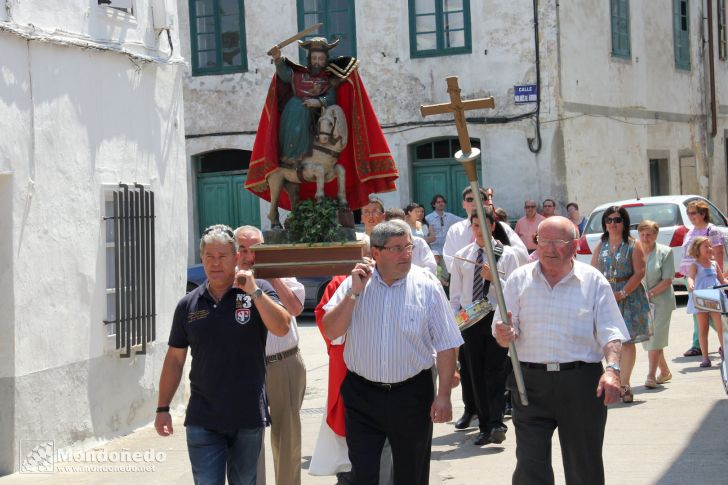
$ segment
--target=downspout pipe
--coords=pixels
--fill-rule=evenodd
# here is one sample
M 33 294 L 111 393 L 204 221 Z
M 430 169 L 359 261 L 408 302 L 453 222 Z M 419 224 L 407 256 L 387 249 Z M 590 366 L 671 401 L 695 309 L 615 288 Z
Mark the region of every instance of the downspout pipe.
M 715 138 L 717 133 L 716 97 L 715 92 L 714 42 L 713 37 L 713 4 L 712 0 L 707 0 L 707 11 L 708 33 L 708 47 L 709 69 L 710 108 L 711 112 L 711 138 Z

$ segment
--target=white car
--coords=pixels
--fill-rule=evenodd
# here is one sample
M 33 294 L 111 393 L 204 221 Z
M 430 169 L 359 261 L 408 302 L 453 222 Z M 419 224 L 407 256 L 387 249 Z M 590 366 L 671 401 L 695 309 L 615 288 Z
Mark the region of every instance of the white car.
M 682 245 L 684 237 L 693 226 L 690 221 L 687 214 L 687 204 L 695 200 L 704 200 L 708 204 L 712 223 L 719 227 L 725 236 L 728 232 L 728 222 L 724 214 L 709 201 L 703 197 L 695 195 L 676 195 L 672 196 L 658 196 L 623 200 L 600 205 L 592 211 L 579 242 L 579 247 L 577 251 L 577 260 L 590 264 L 593 251 L 599 242 L 603 231 L 601 222 L 604 211 L 611 206 L 624 206 L 630 217 L 630 227 L 632 236 L 638 238 L 636 229 L 640 222 L 645 219 L 655 221 L 660 227 L 657 242 L 671 247 L 676 270 L 679 266 L 683 255 Z M 685 287 L 684 275 L 676 273 L 673 282 L 675 286 Z

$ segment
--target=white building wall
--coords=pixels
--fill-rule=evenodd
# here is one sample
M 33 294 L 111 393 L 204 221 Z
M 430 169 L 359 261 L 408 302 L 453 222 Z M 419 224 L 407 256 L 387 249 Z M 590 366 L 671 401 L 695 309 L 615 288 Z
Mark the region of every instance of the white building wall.
M 567 160 L 567 183 L 570 198 L 579 202 L 583 211 L 610 200 L 650 195 L 649 160 L 651 152 L 664 153 L 670 160 L 670 193 L 681 193 L 679 161 L 681 156 L 695 155 L 697 162 L 699 191 L 725 210 L 725 152 L 709 149 L 710 142 L 707 131 L 708 93 L 706 56 L 702 46 L 704 3 L 696 1 L 690 2 L 691 69 L 687 71 L 674 68 L 672 12 L 672 2 L 633 2 L 630 6 L 631 60 L 612 57 L 609 2 L 562 2 L 559 12 L 560 33 L 562 120 Z M 723 61 L 716 78 L 725 96 L 726 69 Z M 584 41 L 584 32 L 589 32 L 588 41 Z M 722 146 L 723 140 L 714 140 Z
M 93 442 L 129 431 L 153 420 L 158 381 L 175 303 L 184 294 L 187 221 L 187 196 L 181 75 L 179 51 L 172 56 L 165 34 L 158 39 L 151 26 L 147 1 L 135 2 L 134 17 L 80 0 L 59 7 L 40 1 L 10 2 L 0 25 L 0 169 L 0 268 L 0 289 L 5 297 L 0 303 L 0 475 L 16 469 L 19 440 L 54 440 L 57 448 Z M 106 315 L 106 257 L 103 188 L 121 183 L 146 183 L 155 194 L 157 340 L 145 355 L 121 360 L 103 320 Z M 173 31 L 172 44 L 178 49 L 178 35 Z
M 532 111 L 536 104 L 514 105 L 513 85 L 536 84 L 532 1 L 527 0 L 471 2 L 472 53 L 468 54 L 412 59 L 410 55 L 408 0 L 369 0 L 355 2 L 357 56 L 360 60 L 360 72 L 400 172 L 396 193 L 380 194 L 386 206 L 402 206 L 412 201 L 411 146 L 432 137 L 457 136 L 451 117 L 439 116 L 427 120 L 450 121 L 441 125 L 401 126 L 405 123 L 426 121 L 419 114 L 419 105 L 448 101 L 445 77 L 458 75 L 463 98 L 494 96 L 496 104 L 495 110 L 468 112 L 467 117 L 508 118 Z M 295 2 L 252 0 L 245 2 L 248 73 L 192 77 L 189 68 L 185 80 L 185 121 L 187 135 L 225 133 L 229 135 L 191 138 L 187 140 L 188 164 L 198 154 L 221 148 L 252 149 L 260 113 L 274 69 L 266 52 L 273 45 L 298 31 Z M 533 135 L 533 121 L 528 119 L 505 124 L 470 124 L 470 136 L 482 140 L 482 184 L 495 186 L 497 202 L 514 217 L 522 215 L 522 203 L 525 198 L 565 197 L 564 177 L 554 176 L 563 173 L 563 155 L 555 156 L 553 140 L 558 133 L 553 125 L 542 125 L 542 146 L 538 155 L 529 151 L 526 138 Z M 542 78 L 541 101 L 542 120 L 552 116 L 555 110 L 556 34 L 555 0 L 541 2 L 540 25 Z M 190 57 L 188 1 L 178 1 L 183 56 Z M 283 50 L 284 55 L 298 61 L 298 47 L 292 44 Z M 194 175 L 190 175 L 190 204 L 195 205 Z M 261 222 L 266 225 L 267 203 L 261 203 Z M 191 210 L 189 226 L 196 227 L 194 216 Z M 198 236 L 191 230 L 190 243 Z M 196 258 L 190 249 L 190 262 Z

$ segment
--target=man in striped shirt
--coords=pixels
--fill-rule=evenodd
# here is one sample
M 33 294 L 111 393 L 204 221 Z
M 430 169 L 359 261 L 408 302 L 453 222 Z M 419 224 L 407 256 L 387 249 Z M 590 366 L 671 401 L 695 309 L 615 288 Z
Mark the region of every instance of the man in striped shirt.
M 449 421 L 452 416 L 450 393 L 455 368 L 456 350 L 463 342 L 444 293 L 437 279 L 425 270 L 412 265 L 412 248 L 411 233 L 403 226 L 390 221 L 376 225 L 370 236 L 371 254 L 377 265 L 357 264 L 326 306 L 322 324 L 327 338 L 334 339 L 346 334 L 347 340 L 344 356 L 348 372 L 341 389 L 346 411 L 347 444 L 355 483 L 365 485 L 378 484 L 380 455 L 385 438 L 390 440 L 393 455 L 395 483 L 428 484 L 433 422 L 442 423 Z M 431 376 L 436 357 L 439 385 L 436 394 Z
M 497 342 L 504 347 L 514 341 L 521 364 L 528 400 L 527 407 L 520 402 L 512 374 L 506 384 L 512 390 L 517 463 L 512 483 L 555 483 L 551 463 L 551 447 L 553 431 L 558 428 L 567 484 L 585 483 L 597 485 L 605 483 L 602 448 L 608 405 L 620 401 L 619 362 L 622 342 L 630 338 L 610 286 L 605 277 L 591 266 L 574 260 L 578 236 L 577 229 L 572 222 L 562 216 L 553 216 L 539 223 L 537 235 L 539 260 L 516 269 L 508 278 L 503 291 L 512 326 L 496 320 L 492 330 Z M 601 363 L 602 357 L 606 360 L 606 372 Z

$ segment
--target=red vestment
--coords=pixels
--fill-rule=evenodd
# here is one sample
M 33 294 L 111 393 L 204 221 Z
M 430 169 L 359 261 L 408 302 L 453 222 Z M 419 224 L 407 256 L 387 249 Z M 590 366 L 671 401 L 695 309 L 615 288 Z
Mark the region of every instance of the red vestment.
M 346 194 L 350 208 L 354 210 L 368 204 L 369 194 L 387 192 L 396 190 L 395 181 L 398 177 L 398 171 L 357 69 L 354 69 L 345 79 L 341 80 L 337 92 L 337 103 L 344 111 L 347 121 L 350 141 L 340 155 L 338 161 L 346 170 Z M 245 184 L 245 188 L 264 199 L 270 201 L 270 192 L 265 178 L 279 167 L 278 133 L 280 118 L 279 103 L 285 103 L 290 86 L 278 81 L 277 75 L 274 74 L 261 115 Z M 316 189 L 315 182 L 300 183 L 300 200 L 314 199 Z M 338 190 L 337 179 L 333 180 L 325 184 L 324 190 L 327 197 L 336 198 Z M 280 193 L 279 206 L 287 210 L 291 209 L 289 198 L 285 190 Z
M 323 308 L 329 301 L 340 285 L 347 277 L 347 275 L 339 275 L 333 277 L 325 289 L 321 299 L 315 310 L 315 316 L 317 324 L 326 343 L 329 356 L 329 374 L 327 408 L 327 414 L 326 421 L 330 428 L 339 436 L 345 436 L 345 409 L 343 400 L 340 394 L 340 388 L 348 371 L 343 357 L 345 345 L 332 345 L 330 340 L 324 334 L 322 323 L 322 319 L 325 313 Z

